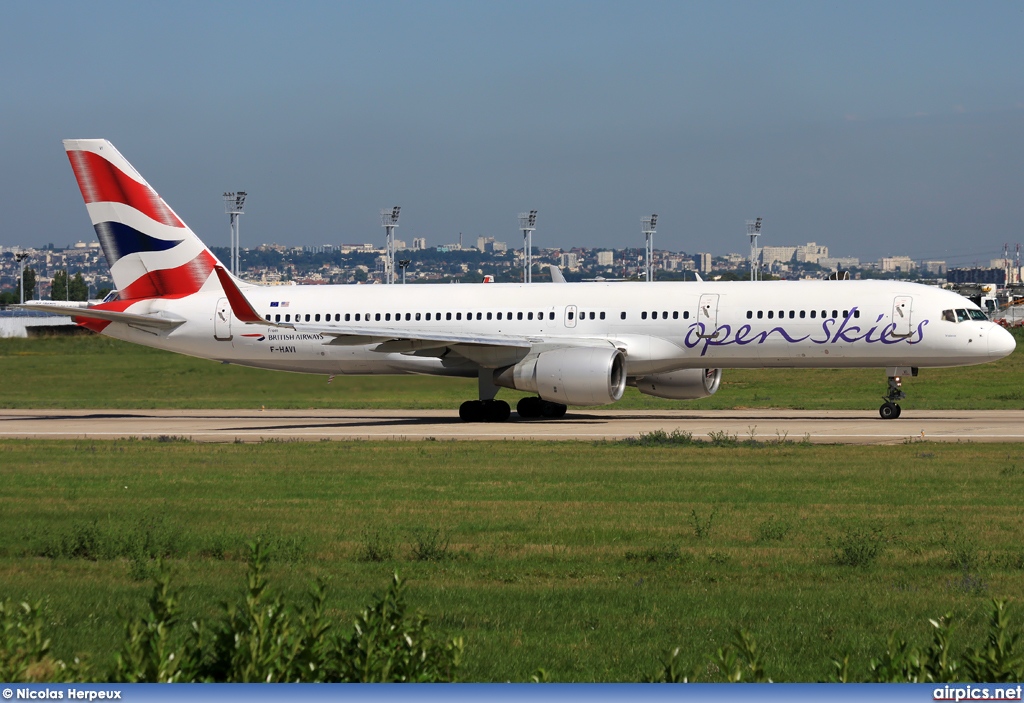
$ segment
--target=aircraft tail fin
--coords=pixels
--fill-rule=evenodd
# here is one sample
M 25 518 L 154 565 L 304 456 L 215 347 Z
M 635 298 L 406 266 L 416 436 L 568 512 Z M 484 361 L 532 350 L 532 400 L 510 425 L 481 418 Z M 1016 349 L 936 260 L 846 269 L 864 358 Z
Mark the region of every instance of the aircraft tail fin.
M 212 271 L 218 260 L 109 141 L 100 139 L 64 140 L 64 146 L 121 300 L 156 298 L 180 298 L 195 293 L 207 285 L 218 286 Z

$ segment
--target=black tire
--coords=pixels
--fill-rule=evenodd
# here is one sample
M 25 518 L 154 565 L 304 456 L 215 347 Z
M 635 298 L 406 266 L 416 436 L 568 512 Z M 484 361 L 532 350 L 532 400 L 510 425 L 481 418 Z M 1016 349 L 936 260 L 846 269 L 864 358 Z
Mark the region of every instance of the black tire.
M 564 417 L 567 410 L 567 406 L 562 404 L 546 401 L 542 405 L 542 416 L 551 419 L 558 419 Z
M 520 417 L 530 419 L 540 417 L 542 412 L 542 403 L 541 399 L 535 396 L 528 396 L 519 400 L 516 407 L 517 412 Z
M 508 403 L 502 400 L 484 401 L 484 417 L 487 422 L 504 422 L 508 420 L 511 413 L 511 409 Z
M 890 402 L 885 402 L 879 409 L 879 415 L 884 420 L 894 419 L 899 416 L 899 406 L 896 405 Z
M 901 406 L 897 404 L 894 404 L 895 408 L 895 413 L 893 417 L 893 419 L 898 419 L 901 415 Z
M 462 420 L 466 422 L 478 422 L 484 420 L 484 404 L 478 400 L 472 400 L 462 403 L 459 409 L 459 415 Z

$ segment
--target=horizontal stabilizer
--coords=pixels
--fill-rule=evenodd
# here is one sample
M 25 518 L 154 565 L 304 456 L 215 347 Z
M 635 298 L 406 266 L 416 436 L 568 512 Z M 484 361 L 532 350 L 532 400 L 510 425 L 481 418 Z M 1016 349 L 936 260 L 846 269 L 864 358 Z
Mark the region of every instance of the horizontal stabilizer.
M 15 308 L 37 311 L 80 319 L 92 319 L 160 329 L 174 329 L 187 321 L 183 318 L 171 317 L 165 313 L 139 314 L 92 308 L 68 307 L 45 304 L 26 304 L 11 306 Z

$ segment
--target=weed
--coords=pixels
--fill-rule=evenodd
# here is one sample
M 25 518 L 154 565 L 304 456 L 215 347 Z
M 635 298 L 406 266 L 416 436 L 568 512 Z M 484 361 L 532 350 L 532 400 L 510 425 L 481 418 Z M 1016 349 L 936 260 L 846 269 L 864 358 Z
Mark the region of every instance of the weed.
M 708 433 L 709 440 L 712 445 L 717 447 L 728 446 L 736 446 L 738 443 L 737 434 L 729 435 L 727 431 L 723 430 L 713 431 Z
M 396 539 L 393 529 L 381 527 L 363 529 L 361 540 L 357 557 L 359 561 L 370 562 L 382 562 L 391 560 L 394 556 Z
M 787 536 L 791 529 L 791 524 L 787 521 L 777 519 L 775 515 L 771 515 L 764 521 L 759 524 L 757 528 L 757 542 L 762 543 L 776 541 L 781 541 Z
M 727 553 L 715 551 L 710 551 L 707 555 L 708 563 L 716 565 L 724 565 L 730 562 L 731 558 Z
M 688 446 L 701 443 L 693 439 L 692 433 L 680 431 L 678 428 L 667 434 L 664 430 L 655 430 L 649 433 L 641 433 L 637 438 L 623 438 L 616 443 L 628 446 L 655 447 L 658 446 Z
M 951 531 L 944 528 L 941 543 L 946 552 L 948 566 L 952 568 L 966 572 L 975 572 L 980 564 L 980 553 L 975 539 L 958 528 L 955 528 Z
M 998 474 L 1002 477 L 1006 478 L 1019 476 L 1024 474 L 1024 468 L 1020 468 L 1015 464 L 1001 468 Z
M 701 540 L 710 538 L 714 518 L 717 513 L 717 508 L 713 508 L 709 514 L 706 520 L 702 520 L 698 515 L 695 509 L 691 510 L 691 517 L 693 525 L 693 533 L 696 538 Z
M 411 558 L 416 561 L 440 561 L 449 558 L 450 534 L 440 529 L 423 528 L 412 531 Z
M 673 562 L 677 563 L 683 561 L 683 555 L 677 545 L 664 545 L 662 546 L 656 546 L 646 547 L 638 551 L 627 551 L 624 556 L 627 561 L 633 561 L 650 563 Z
M 885 536 L 880 526 L 869 529 L 854 527 L 843 532 L 837 537 L 828 539 L 827 544 L 833 549 L 833 562 L 838 565 L 858 567 L 866 567 L 872 564 L 881 554 L 884 550 L 885 544 Z

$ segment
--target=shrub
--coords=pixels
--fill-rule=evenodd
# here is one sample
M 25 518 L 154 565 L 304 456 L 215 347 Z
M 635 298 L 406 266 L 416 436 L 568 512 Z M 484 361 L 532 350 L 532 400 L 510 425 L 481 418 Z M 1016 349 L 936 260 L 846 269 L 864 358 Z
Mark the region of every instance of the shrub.
M 359 551 L 357 557 L 360 561 L 371 562 L 382 562 L 391 560 L 394 556 L 395 548 L 395 536 L 393 531 L 378 527 L 373 529 L 367 529 L 363 531 Z
M 833 550 L 833 561 L 838 565 L 842 565 L 858 567 L 866 567 L 873 563 L 884 551 L 885 541 L 884 533 L 880 527 L 868 529 L 856 527 L 844 532 L 834 539 L 830 538 L 827 543 Z
M 449 557 L 450 535 L 440 529 L 433 529 L 425 528 L 412 531 L 411 558 L 416 561 L 441 561 Z
M 789 522 L 780 520 L 773 515 L 771 515 L 763 522 L 758 525 L 758 529 L 757 542 L 761 543 L 773 541 L 782 541 L 787 535 L 791 529 L 791 525 Z

